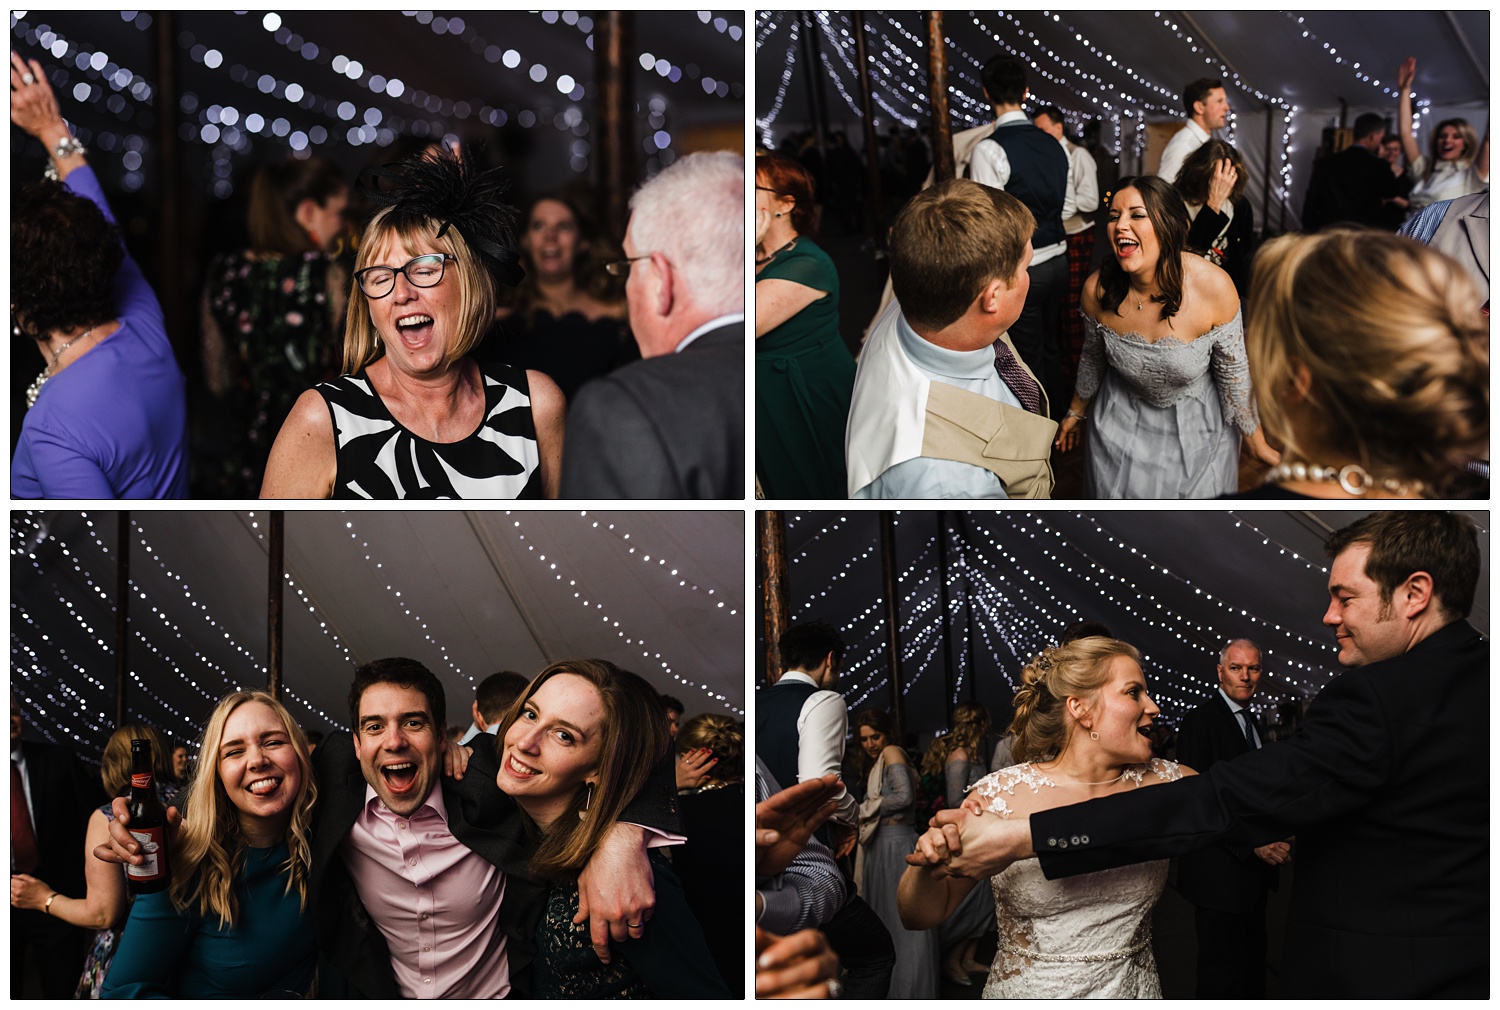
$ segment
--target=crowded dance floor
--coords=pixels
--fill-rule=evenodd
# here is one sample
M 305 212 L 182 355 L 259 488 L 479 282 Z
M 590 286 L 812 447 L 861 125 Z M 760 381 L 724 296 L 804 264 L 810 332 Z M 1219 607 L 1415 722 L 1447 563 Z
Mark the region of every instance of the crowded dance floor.
M 15 512 L 12 521 L 12 997 L 86 997 L 730 997 L 742 994 L 745 962 L 744 633 L 744 521 L 742 513 L 186 512 Z M 166 805 L 168 884 L 140 880 L 94 854 L 111 839 L 155 850 L 132 823 L 143 788 Z
M 1489 982 L 1489 513 L 1428 511 L 760 512 L 757 556 L 767 616 L 758 636 L 755 749 L 759 800 L 819 788 L 818 831 L 778 875 L 756 875 L 766 893 L 765 932 L 780 888 L 798 888 L 802 921 L 840 967 L 823 985 L 845 998 L 1280 998 L 1382 995 L 1485 997 Z M 756 826 L 789 831 L 788 817 L 761 804 Z
M 1488 12 L 951 12 L 765 12 L 757 14 L 755 472 L 764 499 L 927 499 L 1488 498 Z

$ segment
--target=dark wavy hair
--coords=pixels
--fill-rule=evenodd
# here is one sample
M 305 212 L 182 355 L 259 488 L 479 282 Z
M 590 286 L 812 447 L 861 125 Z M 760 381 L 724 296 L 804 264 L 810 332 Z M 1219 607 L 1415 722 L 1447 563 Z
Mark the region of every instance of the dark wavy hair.
M 1227 199 L 1231 203 L 1239 199 L 1247 185 L 1248 178 L 1243 159 L 1237 150 L 1227 142 L 1212 138 L 1190 155 L 1184 162 L 1175 183 L 1184 200 L 1199 204 L 1206 204 L 1214 174 L 1220 162 L 1225 159 L 1229 159 L 1239 174 Z
M 290 156 L 262 164 L 252 182 L 248 213 L 248 223 L 251 246 L 255 251 L 288 255 L 319 251 L 296 219 L 297 210 L 304 200 L 311 199 L 320 207 L 348 187 L 342 171 L 330 160 L 317 156 L 302 158 Z
M 55 181 L 23 184 L 13 209 L 10 264 L 13 323 L 19 323 L 28 335 L 40 341 L 50 332 L 102 324 L 117 315 L 111 285 L 125 255 L 119 230 L 90 199 L 74 194 Z
M 1162 293 L 1150 299 L 1161 304 L 1162 319 L 1169 319 L 1180 310 L 1183 290 L 1183 271 L 1182 260 L 1190 224 L 1182 197 L 1175 187 L 1156 176 L 1138 176 L 1121 179 L 1115 188 L 1112 199 L 1128 187 L 1141 193 L 1142 201 L 1160 247 L 1156 277 Z M 1129 277 L 1120 267 L 1116 256 L 1106 255 L 1101 265 L 1099 279 L 1103 292 L 1101 307 L 1117 313 L 1129 290 Z
M 537 197 L 529 204 L 520 224 L 521 236 L 530 230 L 532 215 L 539 204 L 547 200 L 564 206 L 572 216 L 578 233 L 578 242 L 572 266 L 573 280 L 577 287 L 599 302 L 618 303 L 624 299 L 624 281 L 613 277 L 604 268 L 604 263 L 621 255 L 617 245 L 605 237 L 595 218 L 577 201 L 559 192 L 550 192 Z M 523 247 L 520 258 L 527 275 L 509 292 L 501 292 L 501 301 L 530 324 L 542 300 L 534 263 Z

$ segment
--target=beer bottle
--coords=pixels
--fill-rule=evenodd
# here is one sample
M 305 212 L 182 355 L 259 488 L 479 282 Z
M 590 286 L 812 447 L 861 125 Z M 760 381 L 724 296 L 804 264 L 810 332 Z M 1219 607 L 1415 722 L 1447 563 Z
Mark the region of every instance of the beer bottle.
M 129 890 L 136 895 L 160 892 L 170 884 L 170 875 L 166 810 L 157 795 L 154 780 L 155 775 L 152 744 L 148 739 L 134 739 L 131 744 L 132 756 L 131 787 L 128 810 L 130 818 L 128 828 L 146 861 L 141 865 L 125 864 Z

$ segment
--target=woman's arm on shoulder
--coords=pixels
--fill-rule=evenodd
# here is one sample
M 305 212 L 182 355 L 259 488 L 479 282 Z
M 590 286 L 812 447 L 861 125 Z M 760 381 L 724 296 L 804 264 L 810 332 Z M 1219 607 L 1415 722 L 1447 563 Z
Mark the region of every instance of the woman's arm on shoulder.
M 815 302 L 829 294 L 793 281 L 775 278 L 756 281 L 755 287 L 755 336 L 759 338 L 778 327 Z
M 533 419 L 537 434 L 543 490 L 547 498 L 556 499 L 559 494 L 565 430 L 566 398 L 553 379 L 541 372 L 527 369 L 527 376 Z
M 337 473 L 337 451 L 331 415 L 322 395 L 315 389 L 309 389 L 298 398 L 276 438 L 269 457 L 261 491 L 261 498 L 293 498 L 326 499 L 332 496 Z

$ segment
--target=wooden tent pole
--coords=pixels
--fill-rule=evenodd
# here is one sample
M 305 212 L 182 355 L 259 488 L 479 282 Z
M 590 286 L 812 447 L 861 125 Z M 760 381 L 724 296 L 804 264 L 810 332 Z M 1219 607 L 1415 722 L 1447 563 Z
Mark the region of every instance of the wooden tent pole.
M 872 83 L 873 69 L 870 62 L 865 36 L 866 26 L 863 11 L 854 14 L 855 45 L 863 122 L 864 150 L 874 246 L 877 252 L 886 248 L 883 187 L 881 176 L 879 143 L 875 128 Z
M 789 616 L 786 589 L 786 559 L 784 514 L 776 509 L 756 512 L 758 547 L 757 555 L 760 571 L 763 632 L 766 648 L 764 681 L 769 687 L 783 670 L 779 649 L 779 643 L 789 623 Z
M 594 106 L 597 126 L 602 198 L 602 218 L 612 239 L 622 242 L 628 223 L 628 198 L 634 187 L 634 176 L 625 153 L 634 149 L 628 141 L 630 119 L 627 114 L 633 107 L 631 68 L 633 45 L 634 14 L 627 11 L 600 11 L 596 23 L 596 76 L 600 92 Z
M 167 334 L 178 335 L 186 332 L 184 308 L 189 297 L 186 292 L 182 248 L 182 196 L 184 185 L 180 176 L 177 110 L 179 106 L 178 33 L 174 11 L 159 10 L 154 12 L 153 54 L 156 77 L 156 92 L 152 100 L 157 112 L 155 128 L 157 199 L 160 214 L 156 229 L 156 276 L 154 280 L 162 309 Z
M 283 667 L 283 613 L 284 563 L 284 535 L 285 513 L 280 510 L 272 510 L 269 519 L 268 554 L 268 673 L 267 690 L 273 697 L 280 698 Z
M 115 637 L 115 725 L 117 729 L 128 721 L 127 689 L 129 665 L 129 629 L 128 625 L 130 586 L 130 555 L 131 523 L 129 510 L 121 510 L 117 515 L 117 573 L 115 603 L 116 620 Z
M 954 179 L 956 170 L 949 122 L 947 48 L 944 35 L 942 11 L 927 11 L 926 16 L 928 60 L 928 77 L 935 184 Z
M 880 511 L 880 535 L 883 591 L 885 600 L 885 612 L 890 691 L 890 711 L 894 740 L 898 744 L 904 739 L 903 728 L 904 722 L 899 633 L 898 581 L 896 571 L 893 515 L 890 511 Z

